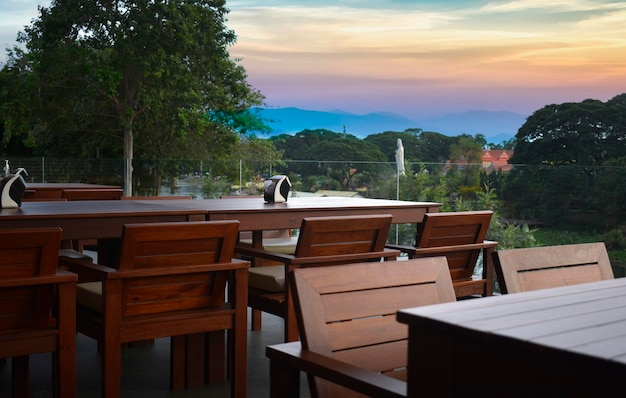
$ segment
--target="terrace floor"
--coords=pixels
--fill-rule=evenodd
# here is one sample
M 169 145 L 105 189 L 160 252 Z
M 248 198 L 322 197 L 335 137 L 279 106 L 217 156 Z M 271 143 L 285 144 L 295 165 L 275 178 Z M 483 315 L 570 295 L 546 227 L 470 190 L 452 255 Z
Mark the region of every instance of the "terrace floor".
M 230 387 L 229 382 L 198 388 L 175 391 L 169 391 L 169 338 L 157 339 L 153 345 L 124 349 L 122 363 L 122 397 L 143 398 L 185 398 L 206 397 L 217 398 L 230 396 Z M 265 346 L 281 343 L 283 332 L 283 319 L 263 313 L 263 331 L 248 332 L 248 397 L 257 398 L 269 397 L 269 361 L 265 356 Z M 77 397 L 82 398 L 101 397 L 100 359 L 95 341 L 81 334 L 77 334 Z M 30 378 L 31 398 L 52 397 L 50 354 L 31 355 Z M 0 365 L 0 398 L 10 397 L 11 363 L 10 359 L 5 365 Z M 310 397 L 304 375 L 302 381 L 302 397 Z

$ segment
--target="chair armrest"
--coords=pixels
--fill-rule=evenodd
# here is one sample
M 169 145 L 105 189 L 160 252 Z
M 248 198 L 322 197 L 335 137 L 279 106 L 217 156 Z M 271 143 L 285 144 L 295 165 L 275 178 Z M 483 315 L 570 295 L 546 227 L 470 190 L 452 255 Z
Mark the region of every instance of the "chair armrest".
M 0 279 L 0 288 L 16 287 L 31 286 L 44 285 L 66 283 L 76 283 L 77 279 L 77 275 L 73 273 L 63 270 L 57 270 L 56 274 L 39 276 L 33 276 L 25 278 L 5 279 Z
M 266 347 L 266 355 L 273 363 L 306 372 L 310 375 L 320 377 L 350 389 L 370 396 L 383 397 L 407 397 L 407 384 L 400 380 L 369 371 L 341 361 L 301 348 L 301 342 L 284 343 Z M 270 381 L 270 389 L 272 384 L 285 382 L 279 378 L 272 377 Z
M 497 247 L 497 242 L 487 241 L 482 242 L 482 243 L 445 246 L 426 248 L 415 248 L 414 254 L 417 256 L 430 256 L 434 254 L 438 254 L 443 255 L 454 252 L 471 250 L 482 249 L 489 249 Z
M 249 247 L 239 246 L 239 245 L 235 247 L 235 252 L 242 255 L 246 255 L 252 257 L 256 257 L 283 263 L 287 264 L 297 257 L 289 254 L 278 253 L 266 251 L 266 250 Z
M 64 262 L 64 265 L 66 265 L 70 271 L 78 275 L 79 282 L 99 281 L 103 280 L 107 278 L 109 274 L 117 272 L 117 269 L 98 264 L 88 262 L 79 260 L 79 261 L 69 263 L 71 262 Z
M 375 252 L 358 253 L 350 254 L 346 254 L 327 256 L 299 257 L 295 257 L 290 263 L 290 265 L 307 265 L 322 264 L 326 265 L 347 263 L 350 262 L 358 262 L 383 258 L 391 258 L 399 256 L 400 252 L 396 250 L 384 249 L 386 250 Z
M 403 253 L 414 253 L 416 249 L 415 247 L 411 246 L 400 245 L 392 244 L 386 244 L 386 246 L 384 246 L 388 249 L 401 251 L 399 252 Z
M 175 267 L 167 267 L 140 269 L 122 270 L 112 269 L 112 272 L 107 272 L 107 278 L 110 279 L 133 278 L 141 278 L 153 276 L 181 275 L 186 274 L 201 273 L 223 271 L 232 271 L 240 269 L 246 269 L 250 267 L 250 263 L 248 261 L 237 259 L 232 259 L 232 261 L 227 263 L 217 263 L 202 265 L 198 265 Z M 105 269 L 109 267 L 101 267 Z
M 436 255 L 444 255 L 447 253 L 480 249 L 495 249 L 498 245 L 498 243 L 494 241 L 483 241 L 482 243 L 468 244 L 446 246 L 430 247 L 423 248 L 417 247 L 390 245 L 385 246 L 391 248 L 396 248 L 401 251 L 407 253 L 411 256 L 419 257 L 420 256 L 426 257 Z

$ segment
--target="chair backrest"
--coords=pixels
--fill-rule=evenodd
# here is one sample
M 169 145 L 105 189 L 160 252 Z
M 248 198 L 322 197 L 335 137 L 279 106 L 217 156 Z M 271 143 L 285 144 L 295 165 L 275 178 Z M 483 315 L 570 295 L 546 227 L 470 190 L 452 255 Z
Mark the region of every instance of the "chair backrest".
M 315 268 L 298 269 L 289 274 L 289 281 L 294 293 L 294 300 L 303 348 L 352 364 L 368 371 L 379 372 L 395 378 L 406 380 L 407 346 L 408 330 L 406 326 L 397 322 L 395 315 L 398 309 L 455 301 L 455 294 L 446 262 L 445 257 L 429 257 L 402 261 L 361 263 Z M 351 396 L 351 392 L 339 386 L 320 379 L 309 381 L 316 397 L 342 397 Z
M 0 279 L 15 279 L 56 274 L 62 232 L 60 228 L 50 228 L 39 228 L 0 230 Z M 54 293 L 52 284 L 37 286 L 28 286 L 17 288 L 9 288 L 0 290 L 0 330 L 14 329 L 43 326 L 50 322 Z
M 123 194 L 123 189 L 119 188 L 110 188 L 112 189 L 105 188 L 99 189 L 64 189 L 62 195 L 67 201 L 90 200 L 119 200 Z
M 426 213 L 423 222 L 418 228 L 416 240 L 416 248 L 422 248 L 441 247 L 482 243 L 485 240 L 493 213 L 492 211 L 468 211 L 460 212 Z M 456 250 L 445 254 L 453 281 L 471 279 L 481 250 L 476 248 L 469 250 Z
M 614 277 L 607 251 L 604 242 L 562 245 L 502 250 L 497 251 L 493 254 L 496 272 L 502 293 L 513 293 L 610 279 Z
M 147 278 L 130 278 L 126 280 L 127 287 L 122 290 L 122 315 L 137 315 L 165 311 L 169 309 L 178 311 L 217 305 L 224 301 L 224 291 L 228 276 L 227 272 L 191 275 L 194 266 L 222 263 L 229 263 L 233 260 L 239 222 L 233 221 L 150 223 L 125 225 L 123 231 L 119 267 L 119 272 L 128 271 L 138 272 L 144 269 L 154 275 Z M 174 276 L 170 275 L 158 276 L 155 270 L 161 268 L 181 270 Z
M 304 218 L 301 225 L 296 250 L 294 256 L 299 257 L 326 256 L 348 254 L 364 253 L 384 250 L 393 216 L 386 214 L 380 215 L 356 216 L 324 217 Z

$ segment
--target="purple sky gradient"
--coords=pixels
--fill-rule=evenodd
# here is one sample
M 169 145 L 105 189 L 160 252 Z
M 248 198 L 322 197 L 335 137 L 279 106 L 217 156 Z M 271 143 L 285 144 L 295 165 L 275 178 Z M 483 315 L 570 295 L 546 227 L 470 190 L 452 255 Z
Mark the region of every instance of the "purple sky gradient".
M 605 101 L 626 91 L 626 2 L 602 0 L 523 0 L 501 1 L 470 0 L 444 1 L 379 0 L 307 1 L 268 0 L 262 1 L 232 0 L 225 3 L 230 10 L 227 24 L 238 36 L 238 42 L 229 51 L 247 70 L 250 83 L 265 95 L 267 107 L 294 107 L 325 111 L 340 110 L 362 114 L 381 111 L 391 112 L 413 118 L 474 110 L 507 111 L 528 115 L 548 104 L 580 101 L 589 98 Z M 4 0 L 0 5 L 0 44 L 4 48 L 14 44 L 17 33 L 37 15 L 37 4 L 50 5 L 48 0 Z

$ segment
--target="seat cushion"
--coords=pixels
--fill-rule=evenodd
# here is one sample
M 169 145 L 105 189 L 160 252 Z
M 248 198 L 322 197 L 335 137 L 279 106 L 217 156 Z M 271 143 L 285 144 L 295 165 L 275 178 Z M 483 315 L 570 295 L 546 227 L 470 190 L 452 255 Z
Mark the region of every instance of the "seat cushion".
M 288 237 L 286 238 L 263 238 L 263 248 L 265 251 L 284 254 L 294 254 L 297 244 L 298 238 L 292 237 Z M 252 239 L 240 239 L 240 243 L 248 245 L 252 245 Z
M 76 286 L 76 301 L 78 305 L 88 308 L 95 311 L 102 312 L 102 282 L 87 282 L 85 283 L 78 283 Z
M 255 288 L 266 291 L 279 293 L 280 292 L 284 292 L 285 288 L 285 274 L 284 265 L 278 265 L 274 266 L 266 266 L 249 268 L 249 286 Z

